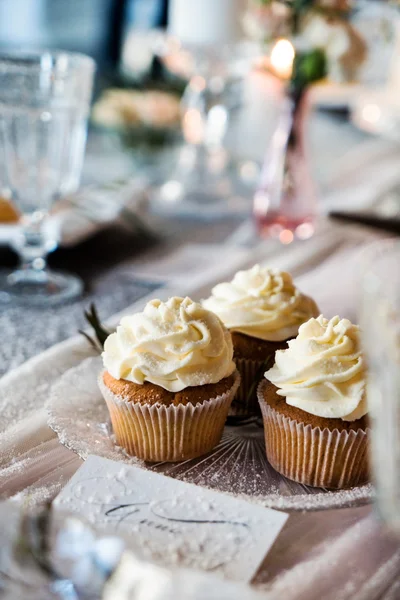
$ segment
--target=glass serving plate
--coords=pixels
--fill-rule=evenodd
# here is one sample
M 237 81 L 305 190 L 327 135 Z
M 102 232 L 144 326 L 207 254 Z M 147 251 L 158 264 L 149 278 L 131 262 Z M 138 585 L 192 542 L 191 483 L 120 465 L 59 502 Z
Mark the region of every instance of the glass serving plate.
M 346 490 L 331 491 L 321 488 L 313 488 L 288 480 L 273 469 L 266 459 L 262 426 L 256 423 L 250 423 L 226 427 L 221 441 L 213 451 L 202 457 L 178 463 L 163 463 L 149 464 L 128 455 L 114 441 L 107 408 L 97 385 L 97 377 L 102 367 L 100 357 L 86 359 L 76 367 L 65 372 L 53 386 L 47 404 L 49 426 L 57 433 L 62 444 L 74 451 L 84 460 L 91 454 L 131 464 L 185 481 L 242 497 L 268 507 L 284 510 L 316 510 L 356 506 L 369 503 L 373 496 L 373 488 L 370 484 Z

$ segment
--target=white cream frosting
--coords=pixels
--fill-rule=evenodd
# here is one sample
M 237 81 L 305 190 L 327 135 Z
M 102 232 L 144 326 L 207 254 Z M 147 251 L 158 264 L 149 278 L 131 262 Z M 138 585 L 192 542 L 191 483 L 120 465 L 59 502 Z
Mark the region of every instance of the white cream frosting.
M 367 413 L 365 393 L 365 368 L 364 361 L 360 348 L 359 328 L 347 319 L 340 319 L 337 315 L 329 320 L 320 315 L 317 319 L 313 318 L 299 327 L 298 337 L 288 342 L 288 349 L 275 352 L 275 366 L 265 373 L 266 378 L 279 388 L 278 394 L 285 397 L 288 404 L 314 415 L 327 418 L 339 418 L 345 421 L 352 421 L 360 418 Z
M 211 297 L 203 301 L 203 306 L 212 311 L 219 316 L 228 329 L 260 339 L 270 341 L 284 341 L 297 335 L 299 326 L 313 316 L 318 316 L 319 311 L 314 301 L 300 292 L 295 286 L 289 273 L 256 265 L 250 269 L 236 273 L 232 281 L 219 284 L 213 288 Z
M 114 378 L 126 380 L 141 384 L 147 381 L 158 385 L 171 392 L 178 392 L 187 387 L 216 383 L 234 372 L 233 351 L 231 336 L 218 317 L 199 304 L 188 298 L 173 297 L 166 302 L 155 300 L 150 301 L 141 313 L 123 317 L 116 331 L 107 338 L 102 356 L 105 367 Z

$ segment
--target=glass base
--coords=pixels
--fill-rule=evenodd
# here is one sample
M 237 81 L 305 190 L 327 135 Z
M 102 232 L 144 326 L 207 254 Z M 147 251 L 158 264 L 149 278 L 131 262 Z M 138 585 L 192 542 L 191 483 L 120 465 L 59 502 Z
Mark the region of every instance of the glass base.
M 251 161 L 245 162 L 238 162 L 230 160 L 220 169 L 211 167 L 213 163 L 207 163 L 207 168 L 194 169 L 185 173 L 177 173 L 162 185 L 151 192 L 150 197 L 151 208 L 154 213 L 166 216 L 180 216 L 199 219 L 205 221 L 228 217 L 244 217 L 250 215 L 252 207 L 252 199 L 259 172 L 259 166 Z
M 14 305 L 22 305 L 43 307 L 54 306 L 71 300 L 81 295 L 83 288 L 83 282 L 77 277 L 73 275 L 45 270 L 46 271 L 24 270 L 20 269 L 11 273 L 0 271 L 0 304 L 13 306 Z
M 256 214 L 255 219 L 256 226 L 259 237 L 264 238 L 278 238 L 284 245 L 289 244 L 296 239 L 303 240 L 311 238 L 315 231 L 315 216 L 309 215 L 302 217 L 288 217 L 277 212 L 271 212 L 266 215 L 260 216 Z

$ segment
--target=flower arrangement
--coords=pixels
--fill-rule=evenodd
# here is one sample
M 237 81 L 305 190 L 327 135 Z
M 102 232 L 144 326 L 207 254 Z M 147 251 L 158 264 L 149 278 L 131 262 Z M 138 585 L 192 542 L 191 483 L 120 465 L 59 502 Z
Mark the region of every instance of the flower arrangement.
M 308 18 L 311 15 L 319 15 L 332 20 L 347 20 L 352 9 L 350 0 L 250 0 L 250 7 L 253 8 L 256 15 L 262 18 L 263 25 L 270 24 L 264 31 L 267 36 L 274 38 L 276 34 L 283 35 L 295 34 L 300 33 L 304 18 Z M 247 21 L 250 25 L 251 20 Z
M 275 236 L 285 245 L 296 239 L 307 239 L 312 236 L 316 226 L 317 208 L 317 195 L 310 167 L 306 136 L 308 115 L 311 103 L 307 92 L 313 84 L 326 78 L 340 82 L 354 80 L 358 69 L 367 55 L 365 43 L 350 23 L 353 7 L 348 0 L 250 0 L 250 6 L 261 36 L 272 48 L 266 63 L 270 71 L 283 81 L 279 118 L 265 157 L 260 184 L 254 197 L 254 216 L 258 232 L 263 237 Z
M 244 26 L 246 34 L 270 44 L 283 37 L 291 40 L 296 50 L 296 58 L 297 62 L 294 66 L 292 79 L 297 79 L 293 84 L 304 86 L 326 76 L 337 82 L 350 81 L 356 79 L 358 71 L 367 56 L 366 43 L 349 21 L 355 9 L 351 0 L 250 0 L 249 9 L 244 18 Z
M 165 91 L 155 90 L 140 90 L 111 88 L 104 91 L 93 107 L 92 114 L 92 121 L 97 125 L 114 128 L 137 127 L 141 126 L 162 129 L 174 127 L 180 122 L 180 100 L 177 95 Z

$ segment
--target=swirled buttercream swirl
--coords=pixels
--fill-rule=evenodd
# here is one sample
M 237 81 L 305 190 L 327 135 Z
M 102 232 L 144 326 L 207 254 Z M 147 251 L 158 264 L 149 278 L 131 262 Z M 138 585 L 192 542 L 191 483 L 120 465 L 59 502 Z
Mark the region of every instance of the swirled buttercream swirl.
M 298 336 L 288 343 L 288 349 L 276 352 L 274 367 L 265 373 L 265 377 L 278 388 L 278 394 L 285 397 L 287 403 L 314 415 L 327 418 L 339 418 L 345 421 L 352 421 L 360 418 L 367 413 L 365 394 L 365 369 L 363 357 L 360 349 L 359 328 L 347 319 L 340 319 L 337 315 L 329 320 L 321 316 L 312 319 L 300 326 Z
M 237 272 L 231 282 L 221 283 L 214 287 L 210 298 L 203 301 L 203 306 L 212 311 L 219 316 L 228 329 L 260 339 L 270 341 L 282 341 L 297 336 L 299 326 L 313 316 L 318 316 L 319 311 L 314 301 L 296 288 L 289 273 L 254 265 L 251 269 Z
M 235 369 L 231 336 L 217 316 L 189 298 L 172 297 L 166 303 L 156 299 L 149 302 L 141 313 L 123 317 L 116 331 L 107 338 L 102 356 L 105 367 L 114 378 L 126 380 L 141 384 L 147 381 L 158 385 L 171 392 L 177 392 L 187 387 L 215 383 L 232 374 Z

